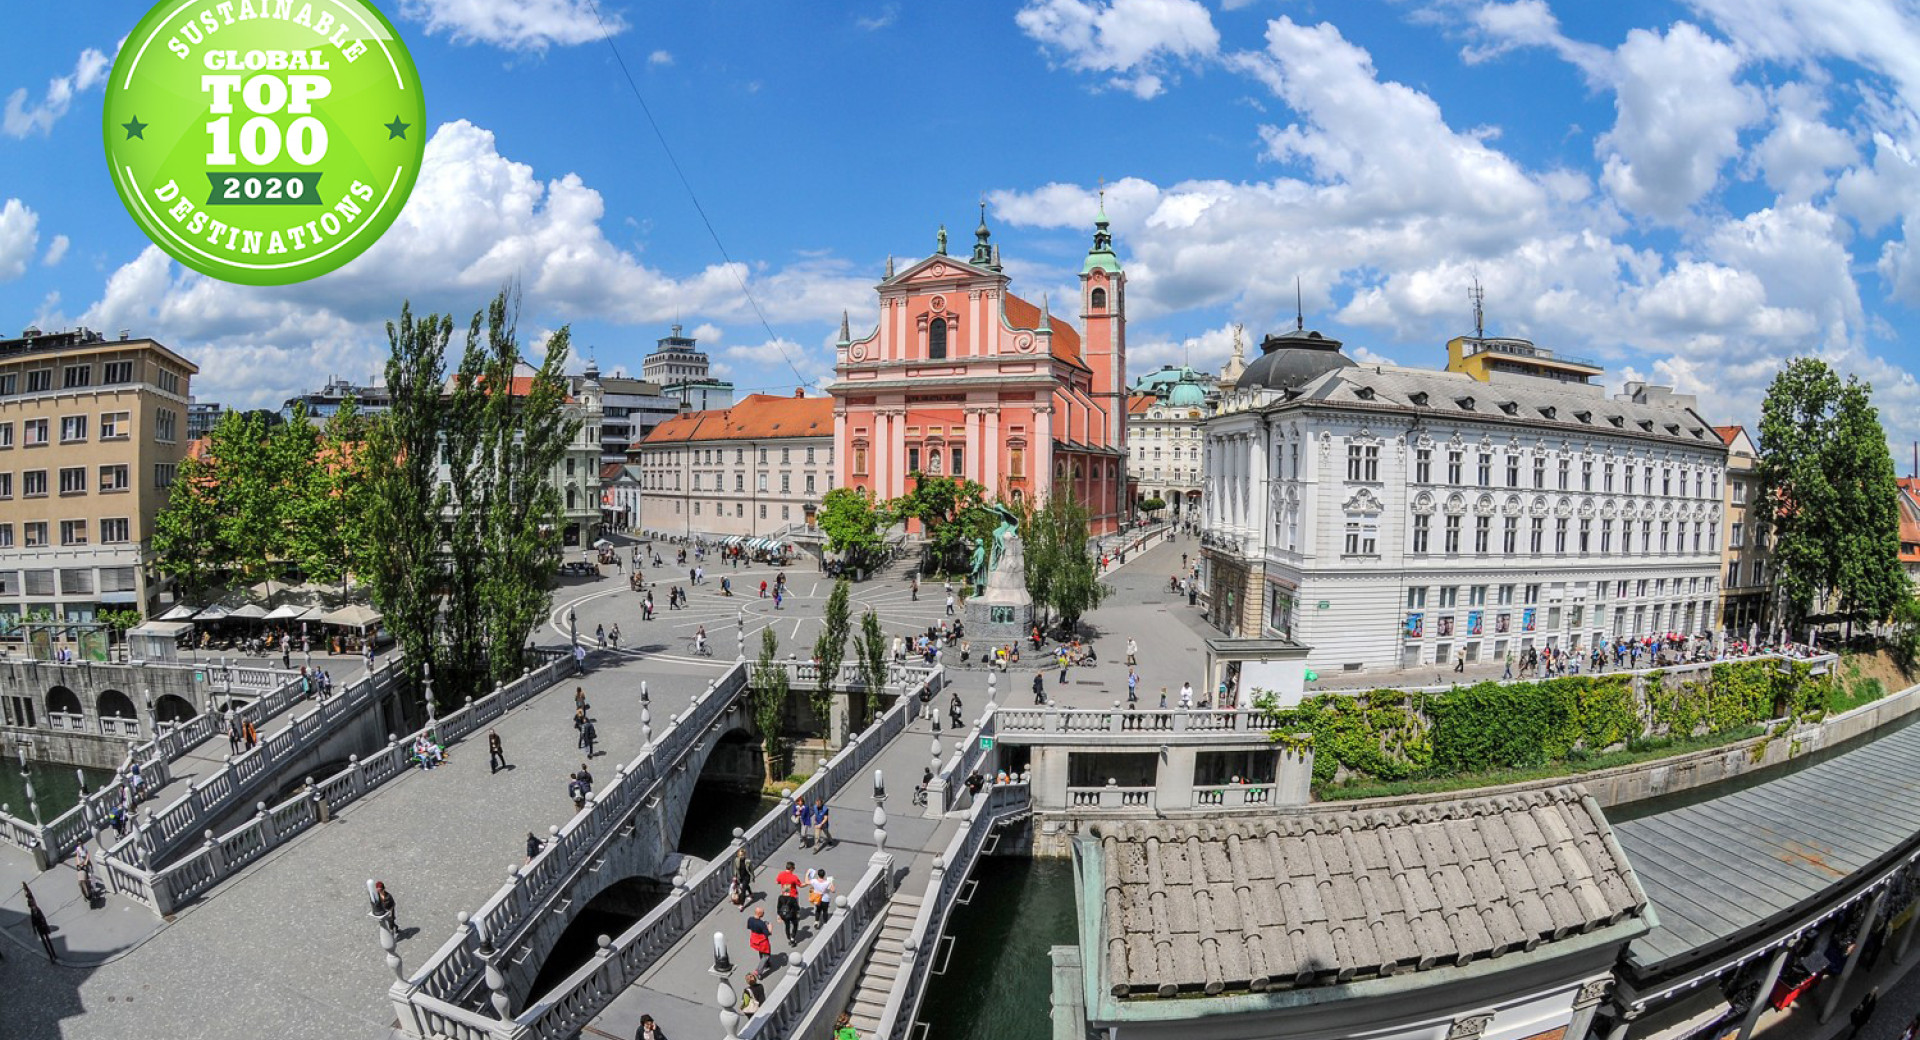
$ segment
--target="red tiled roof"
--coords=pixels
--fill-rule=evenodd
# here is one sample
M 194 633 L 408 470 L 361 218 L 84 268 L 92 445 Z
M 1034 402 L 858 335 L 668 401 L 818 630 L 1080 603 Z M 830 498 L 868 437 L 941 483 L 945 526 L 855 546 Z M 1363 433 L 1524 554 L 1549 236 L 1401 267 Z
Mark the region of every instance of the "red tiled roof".
M 1151 394 L 1136 394 L 1130 396 L 1128 400 L 1128 415 L 1144 414 L 1158 400 Z
M 1080 338 L 1078 332 L 1069 324 L 1057 316 L 1049 315 L 1049 324 L 1052 332 L 1051 347 L 1053 356 L 1085 368 L 1080 353 Z M 1038 329 L 1041 316 L 1041 309 L 1009 292 L 1004 295 L 1004 312 L 1009 323 L 1017 328 Z
M 1725 445 L 1730 446 L 1742 431 L 1741 425 L 1731 425 L 1729 426 L 1715 426 L 1711 427 Z
M 616 481 L 621 475 L 624 464 L 616 462 L 602 463 L 599 476 L 602 482 Z
M 730 408 L 681 414 L 660 423 L 639 443 L 649 445 L 668 443 L 719 440 L 757 440 L 810 437 L 829 437 L 833 435 L 833 399 L 829 397 L 790 397 L 752 393 Z
M 1900 492 L 1899 496 L 1900 516 L 1899 534 L 1901 545 L 1900 559 L 1904 563 L 1920 563 L 1920 478 L 1902 478 L 1897 481 Z

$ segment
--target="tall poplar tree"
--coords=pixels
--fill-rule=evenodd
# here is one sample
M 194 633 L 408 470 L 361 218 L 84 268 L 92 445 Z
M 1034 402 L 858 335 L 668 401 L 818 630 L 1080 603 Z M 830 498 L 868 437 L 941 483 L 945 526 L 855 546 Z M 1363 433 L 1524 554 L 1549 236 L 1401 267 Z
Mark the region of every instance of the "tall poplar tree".
M 814 659 L 819 668 L 820 678 L 810 699 L 815 715 L 831 734 L 830 714 L 833 704 L 834 684 L 846 655 L 847 643 L 851 630 L 848 579 L 841 578 L 836 581 L 825 607 L 822 630 L 813 649 Z

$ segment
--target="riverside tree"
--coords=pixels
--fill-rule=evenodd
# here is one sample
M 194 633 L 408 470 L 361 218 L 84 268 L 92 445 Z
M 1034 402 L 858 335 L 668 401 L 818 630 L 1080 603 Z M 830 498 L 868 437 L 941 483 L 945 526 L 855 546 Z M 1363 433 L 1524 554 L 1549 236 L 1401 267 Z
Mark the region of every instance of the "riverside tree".
M 1043 505 L 1027 513 L 1020 527 L 1028 592 L 1036 607 L 1043 607 L 1070 630 L 1086 612 L 1100 605 L 1110 590 L 1099 581 L 1098 561 L 1090 546 L 1089 510 L 1068 492 L 1058 488 Z
M 819 677 L 810 701 L 815 715 L 830 735 L 834 691 L 833 686 L 846 655 L 847 643 L 851 631 L 848 580 L 843 578 L 837 580 L 825 606 L 822 629 L 813 649 L 814 660 L 819 669 Z
M 1774 378 L 1762 408 L 1758 465 L 1759 487 L 1753 506 L 1761 536 L 1770 535 L 1783 622 L 1793 627 L 1828 608 L 1849 621 L 1884 622 L 1911 589 L 1898 561 L 1898 491 L 1893 464 L 1868 384 L 1852 377 L 1844 381 L 1823 362 L 1812 357 L 1791 360 Z

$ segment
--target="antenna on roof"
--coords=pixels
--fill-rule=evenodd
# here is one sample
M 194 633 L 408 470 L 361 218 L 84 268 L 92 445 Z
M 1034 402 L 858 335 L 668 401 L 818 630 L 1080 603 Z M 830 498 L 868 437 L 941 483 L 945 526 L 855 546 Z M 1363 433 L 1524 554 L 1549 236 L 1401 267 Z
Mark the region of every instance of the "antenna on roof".
M 1304 323 L 1303 308 L 1300 277 L 1296 274 L 1296 331 L 1304 331 Z
M 1483 309 L 1484 291 L 1476 277 L 1472 280 L 1469 292 L 1469 297 L 1472 304 L 1475 333 L 1475 339 L 1484 339 L 1484 313 Z

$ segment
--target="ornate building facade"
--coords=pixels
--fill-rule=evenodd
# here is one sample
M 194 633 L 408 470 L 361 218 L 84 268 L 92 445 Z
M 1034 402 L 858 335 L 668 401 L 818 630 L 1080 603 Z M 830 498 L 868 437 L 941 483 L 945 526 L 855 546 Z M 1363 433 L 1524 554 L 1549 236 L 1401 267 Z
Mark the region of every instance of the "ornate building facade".
M 896 273 L 891 262 L 879 289 L 878 325 L 873 331 L 855 340 L 844 318 L 837 351 L 837 379 L 832 387 L 838 480 L 882 500 L 910 492 L 910 473 L 949 475 L 977 481 L 996 497 L 1012 502 L 1039 501 L 1062 488 L 1087 506 L 1095 535 L 1114 531 L 1128 513 L 1125 370 L 1125 281 L 1102 210 L 1080 278 L 1080 328 L 1012 293 L 983 216 L 969 260 L 948 256 L 944 227 L 934 254 Z
M 1207 381 L 1188 366 L 1173 370 L 1172 378 L 1150 382 L 1130 399 L 1128 413 L 1128 447 L 1131 473 L 1137 484 L 1137 501 L 1161 500 L 1165 505 L 1160 515 L 1174 520 L 1198 518 L 1202 491 L 1202 429 L 1205 417 L 1212 410 Z

